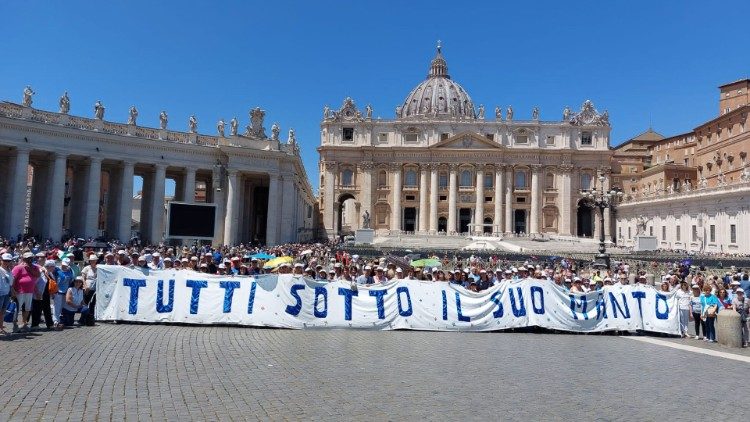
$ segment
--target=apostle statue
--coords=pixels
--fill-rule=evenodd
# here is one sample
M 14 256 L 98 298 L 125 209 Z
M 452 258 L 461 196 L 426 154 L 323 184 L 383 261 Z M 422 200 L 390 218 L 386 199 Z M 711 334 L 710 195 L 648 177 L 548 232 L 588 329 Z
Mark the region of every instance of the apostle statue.
M 478 115 L 478 119 L 485 119 L 485 108 L 483 104 L 480 104 L 479 109 Z
M 68 113 L 70 109 L 70 102 L 67 91 L 65 91 L 63 95 L 60 97 L 59 102 L 59 113 L 64 114 L 68 114 Z
M 369 211 L 366 210 L 363 215 L 362 218 L 363 219 L 362 224 L 362 228 L 365 229 L 369 229 L 370 227 L 371 219 Z
M 96 119 L 103 120 L 105 109 L 105 108 L 100 100 L 96 100 L 94 107 L 95 117 Z
M 225 122 L 223 118 L 217 122 L 217 131 L 219 136 L 221 137 L 225 137 Z
M 131 125 L 136 125 L 137 118 L 138 116 L 138 112 L 135 106 L 133 105 L 132 105 L 129 110 L 128 124 Z
M 236 117 L 233 117 L 230 122 L 230 132 L 232 136 L 237 136 L 238 132 L 238 121 Z
M 539 120 L 539 109 L 538 107 L 534 107 L 532 110 L 532 120 Z
M 197 119 L 194 114 L 189 117 L 189 132 L 192 133 L 196 133 L 197 131 Z
M 323 111 L 323 119 L 326 120 L 330 118 L 330 107 L 327 105 L 325 105 Z
M 507 115 L 506 119 L 509 121 L 512 121 L 513 119 L 513 110 L 512 106 L 508 106 L 506 115 Z
M 290 128 L 288 132 L 288 136 L 287 143 L 291 145 L 297 144 L 296 143 L 296 137 L 295 132 L 293 128 Z
M 373 110 L 370 104 L 367 104 L 366 109 L 366 115 L 367 119 L 372 119 L 372 114 Z
M 160 127 L 162 130 L 166 130 L 168 122 L 168 116 L 166 112 L 167 111 L 162 110 L 160 113 L 159 117 L 160 123 Z
M 277 123 L 273 123 L 271 130 L 272 134 L 272 140 L 277 141 L 279 140 L 279 137 L 280 129 Z
M 497 106 L 495 108 L 495 118 L 498 120 L 502 120 L 502 111 L 501 107 Z
M 23 106 L 27 107 L 31 107 L 33 100 L 32 96 L 36 93 L 31 89 L 32 88 L 28 85 L 24 88 L 23 93 Z
M 571 109 L 567 105 L 563 111 L 563 121 L 569 121 L 571 116 Z

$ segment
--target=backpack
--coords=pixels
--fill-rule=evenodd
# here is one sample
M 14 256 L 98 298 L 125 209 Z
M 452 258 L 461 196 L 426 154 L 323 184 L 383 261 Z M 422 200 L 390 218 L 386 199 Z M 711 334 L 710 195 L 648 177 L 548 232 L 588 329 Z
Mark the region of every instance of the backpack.
M 16 306 L 17 306 L 15 302 L 10 302 L 10 303 L 7 309 L 3 318 L 4 323 L 5 322 L 10 323 L 14 322 L 14 319 L 16 310 Z

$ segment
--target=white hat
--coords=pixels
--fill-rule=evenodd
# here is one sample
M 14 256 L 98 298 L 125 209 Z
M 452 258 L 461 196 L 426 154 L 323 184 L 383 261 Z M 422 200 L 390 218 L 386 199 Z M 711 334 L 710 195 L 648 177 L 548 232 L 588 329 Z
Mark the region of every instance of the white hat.
M 12 261 L 13 259 L 12 255 L 8 253 L 3 253 L 2 256 L 2 260 L 5 261 Z
M 739 285 L 741 284 L 738 280 L 734 280 L 729 284 L 732 285 Z
M 401 269 L 400 267 L 396 269 L 396 273 L 403 273 L 402 267 Z
M 35 256 L 30 252 L 24 252 L 22 256 L 23 259 L 33 258 Z
M 188 262 L 190 261 L 186 258 L 184 257 L 179 261 L 184 262 Z
M 96 255 L 92 254 L 90 254 L 88 258 L 89 261 L 96 260 L 98 260 L 98 257 Z
M 574 282 L 579 282 L 583 280 L 579 277 L 577 276 L 576 275 L 573 279 Z
M 114 258 L 114 254 L 111 252 L 107 252 L 105 255 L 105 257 L 113 256 Z
M 53 268 L 56 264 L 54 260 L 46 260 L 44 264 L 45 267 L 53 266 Z
M 164 260 L 166 262 L 170 262 L 173 260 L 169 257 L 165 257 Z
M 146 257 L 145 255 L 141 255 L 138 257 L 138 261 L 143 261 L 145 262 L 146 261 Z
M 744 295 L 744 290 L 741 288 L 737 288 L 735 291 L 735 293 L 743 293 Z
M 295 263 L 294 266 L 296 268 L 301 268 L 305 266 L 301 263 Z
M 69 266 L 69 265 L 71 261 L 69 258 L 63 258 L 61 262 L 63 266 Z
M 481 269 L 480 272 L 480 274 L 484 273 L 485 274 L 488 272 L 484 269 Z
M 512 274 L 512 271 L 508 269 L 504 271 L 504 274 Z
M 197 256 L 193 256 L 189 259 L 192 261 L 198 261 L 198 257 Z
M 364 268 L 364 270 L 372 270 L 372 267 L 368 265 L 367 264 Z
M 126 255 L 126 251 L 123 249 L 121 249 L 117 251 L 117 254 L 120 255 Z
M 155 252 L 151 255 L 154 257 L 160 257 L 161 255 L 159 252 Z
M 692 288 L 699 288 L 701 287 L 697 284 L 693 283 L 691 287 Z
M 224 269 L 227 267 L 222 263 L 218 265 L 218 268 L 220 269 Z

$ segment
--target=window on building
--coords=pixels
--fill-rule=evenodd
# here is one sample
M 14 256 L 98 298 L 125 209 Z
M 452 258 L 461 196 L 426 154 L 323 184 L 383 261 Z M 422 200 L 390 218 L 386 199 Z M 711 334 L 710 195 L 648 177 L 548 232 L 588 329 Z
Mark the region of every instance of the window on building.
M 486 134 L 485 135 L 485 136 L 488 140 L 493 141 L 494 141 L 494 134 L 488 133 Z
M 549 146 L 553 146 L 555 145 L 556 137 L 553 135 L 548 135 L 546 138 L 546 144 Z
M 388 133 L 379 133 L 378 136 L 378 142 L 381 143 L 387 143 L 388 141 Z
M 412 169 L 408 169 L 405 173 L 405 186 L 408 187 L 416 187 L 418 183 L 417 180 L 417 173 L 416 171 Z
M 666 241 L 666 226 L 662 226 L 662 234 L 661 236 L 663 241 Z
M 354 135 L 354 128 L 349 127 L 345 127 L 342 129 L 343 141 L 349 142 L 353 141 Z
M 378 186 L 381 187 L 386 187 L 387 185 L 387 175 L 386 171 L 382 170 L 378 172 Z
M 438 180 L 439 178 L 439 187 L 442 188 L 447 188 L 448 186 L 448 174 L 445 172 L 440 172 L 439 175 Z
M 441 141 L 445 140 L 449 138 L 449 133 L 441 133 L 440 135 L 440 139 Z
M 654 236 L 654 230 L 653 226 L 650 226 L 649 229 L 649 236 Z
M 516 199 L 517 204 L 518 203 L 524 203 L 526 202 L 526 198 L 522 196 L 518 197 Z
M 691 230 L 691 241 L 693 242 L 697 242 L 698 238 L 697 226 L 696 225 L 692 225 Z
M 632 238 L 632 234 L 631 227 L 628 227 L 628 239 L 630 240 Z
M 588 131 L 584 131 L 581 135 L 581 144 L 584 145 L 592 145 L 592 133 Z
M 473 186 L 472 179 L 472 172 L 468 170 L 462 170 L 460 174 L 460 187 L 469 187 Z
M 712 243 L 714 243 L 716 238 L 715 233 L 716 235 L 715 229 L 715 225 L 710 225 L 709 228 L 709 241 Z
M 405 134 L 404 137 L 404 141 L 407 143 L 416 143 L 418 140 L 418 135 L 416 134 Z
M 589 173 L 585 173 L 581 175 L 581 190 L 582 190 L 586 191 L 591 189 L 591 185 L 592 177 Z
M 483 182 L 484 188 L 491 188 L 493 187 L 494 179 L 494 173 L 490 172 L 485 172 Z
M 737 243 L 737 241 L 736 234 L 737 236 L 736 226 L 735 224 L 731 224 L 730 227 L 730 243 L 735 244 Z
M 622 238 L 622 227 L 618 227 L 618 238 Z
M 515 137 L 516 143 L 517 144 L 528 144 L 528 136 L 524 135 L 518 135 Z
M 526 178 L 526 172 L 522 171 L 516 171 L 514 181 L 514 187 L 518 189 L 522 189 L 527 187 Z
M 676 232 L 675 233 L 675 238 L 677 242 L 681 241 L 681 228 L 679 225 L 675 227 Z
M 342 172 L 341 180 L 341 184 L 344 186 L 352 186 L 353 184 L 353 171 L 350 169 L 344 169 Z
M 550 189 L 550 190 L 555 188 L 554 175 L 551 173 L 547 173 L 545 176 L 545 189 Z

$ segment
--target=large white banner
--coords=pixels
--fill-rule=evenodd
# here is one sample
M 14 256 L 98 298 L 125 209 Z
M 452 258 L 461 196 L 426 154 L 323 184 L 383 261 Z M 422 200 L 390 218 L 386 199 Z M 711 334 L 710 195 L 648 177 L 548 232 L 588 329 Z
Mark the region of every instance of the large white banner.
M 609 286 L 600 291 L 581 294 L 568 293 L 550 281 L 530 279 L 515 281 L 505 281 L 483 292 L 473 293 L 451 283 L 402 280 L 354 289 L 346 282 L 326 283 L 291 275 L 248 277 L 217 276 L 188 271 L 152 271 L 148 274 L 123 267 L 102 265 L 98 269 L 96 317 L 101 320 L 203 324 L 233 324 L 237 325 L 294 328 L 326 328 L 352 327 L 384 330 L 397 329 L 469 331 L 484 331 L 533 326 L 576 332 L 597 332 L 613 330 L 643 330 L 679 335 L 677 300 L 673 293 L 660 292 L 648 285 Z

